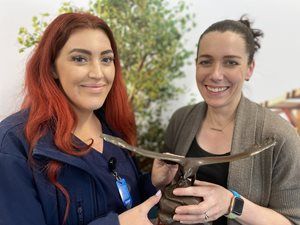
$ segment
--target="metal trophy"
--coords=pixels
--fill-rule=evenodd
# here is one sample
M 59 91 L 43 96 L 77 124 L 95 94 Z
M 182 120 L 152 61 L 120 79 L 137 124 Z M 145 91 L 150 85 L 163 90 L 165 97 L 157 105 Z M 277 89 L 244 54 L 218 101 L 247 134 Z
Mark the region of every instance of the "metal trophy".
M 101 137 L 106 141 L 140 155 L 146 157 L 163 160 L 167 163 L 175 164 L 179 164 L 179 172 L 172 183 L 162 189 L 162 197 L 159 203 L 160 208 L 159 210 L 158 217 L 160 224 L 169 225 L 177 225 L 182 224 L 172 219 L 175 212 L 176 207 L 182 205 L 186 205 L 199 204 L 203 199 L 198 197 L 186 196 L 177 196 L 173 195 L 173 191 L 175 188 L 192 186 L 194 183 L 197 171 L 200 166 L 218 163 L 232 162 L 238 160 L 253 156 L 260 153 L 265 150 L 271 147 L 276 145 L 275 138 L 268 138 L 264 140 L 261 144 L 256 144 L 247 149 L 241 153 L 237 154 L 224 156 L 206 157 L 186 157 L 169 153 L 161 153 L 155 152 L 130 145 L 120 138 L 112 136 L 106 134 L 102 134 Z

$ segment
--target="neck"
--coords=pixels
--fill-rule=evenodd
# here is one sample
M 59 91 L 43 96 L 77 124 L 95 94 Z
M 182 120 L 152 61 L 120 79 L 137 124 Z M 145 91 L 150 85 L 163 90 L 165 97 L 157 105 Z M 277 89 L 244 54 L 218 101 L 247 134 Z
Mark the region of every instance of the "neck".
M 92 138 L 95 139 L 102 133 L 102 128 L 101 124 L 99 120 L 94 113 L 95 112 L 92 112 L 88 113 L 76 113 L 77 117 L 77 123 L 74 133 L 77 137 L 84 141 L 89 140 Z
M 235 117 L 235 111 L 223 109 L 223 110 L 211 108 L 212 107 L 208 107 L 205 120 L 206 122 L 206 123 L 210 129 L 216 131 L 221 132 L 226 128 L 234 121 Z
M 206 116 L 205 120 L 209 120 L 209 123 L 215 127 L 222 127 L 228 123 L 229 122 L 234 120 L 237 108 L 239 103 L 242 96 L 242 93 L 239 94 L 231 103 L 223 107 L 216 108 L 211 106 L 207 105 L 207 109 Z

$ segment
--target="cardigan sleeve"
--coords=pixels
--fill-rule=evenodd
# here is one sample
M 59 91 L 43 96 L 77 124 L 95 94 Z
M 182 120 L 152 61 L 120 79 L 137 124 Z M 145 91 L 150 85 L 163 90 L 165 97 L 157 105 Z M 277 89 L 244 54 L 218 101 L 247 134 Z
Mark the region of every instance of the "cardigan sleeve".
M 273 157 L 276 157 L 274 165 L 272 181 L 272 187 L 269 204 L 270 208 L 271 208 L 285 216 L 292 222 L 295 224 L 300 224 L 300 172 L 300 139 L 296 132 L 292 128 L 288 129 L 285 129 L 285 137 L 283 141 L 279 147 L 279 153 Z

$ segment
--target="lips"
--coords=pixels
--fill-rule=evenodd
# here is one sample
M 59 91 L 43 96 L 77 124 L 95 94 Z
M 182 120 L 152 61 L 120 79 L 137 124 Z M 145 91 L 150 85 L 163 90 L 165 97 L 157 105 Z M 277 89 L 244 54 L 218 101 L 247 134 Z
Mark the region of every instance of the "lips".
M 96 94 L 100 94 L 101 93 L 105 90 L 106 90 L 106 88 L 107 84 L 100 83 L 102 84 L 84 84 L 80 85 L 83 89 L 90 93 Z
M 220 93 L 225 91 L 230 88 L 228 87 L 230 86 L 222 86 L 216 87 L 218 86 L 213 86 L 205 85 L 206 89 L 210 92 L 216 93 Z
M 91 88 L 101 88 L 107 85 L 105 84 L 85 84 L 81 85 L 82 87 Z

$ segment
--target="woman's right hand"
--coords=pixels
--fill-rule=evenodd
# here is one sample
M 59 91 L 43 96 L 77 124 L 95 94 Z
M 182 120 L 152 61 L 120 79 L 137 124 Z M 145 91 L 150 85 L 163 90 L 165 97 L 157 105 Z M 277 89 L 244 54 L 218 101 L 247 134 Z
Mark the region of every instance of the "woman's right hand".
M 158 189 L 160 189 L 169 184 L 174 178 L 177 172 L 178 168 L 178 164 L 174 165 L 170 164 L 167 163 L 162 160 L 154 159 L 151 176 L 151 180 L 153 185 Z
M 152 225 L 152 224 L 148 218 L 148 213 L 152 207 L 158 203 L 161 197 L 161 191 L 158 191 L 157 193 L 139 205 L 131 209 L 126 211 L 123 213 L 119 215 L 119 221 L 120 225 L 142 225 L 140 224 L 147 225 Z

